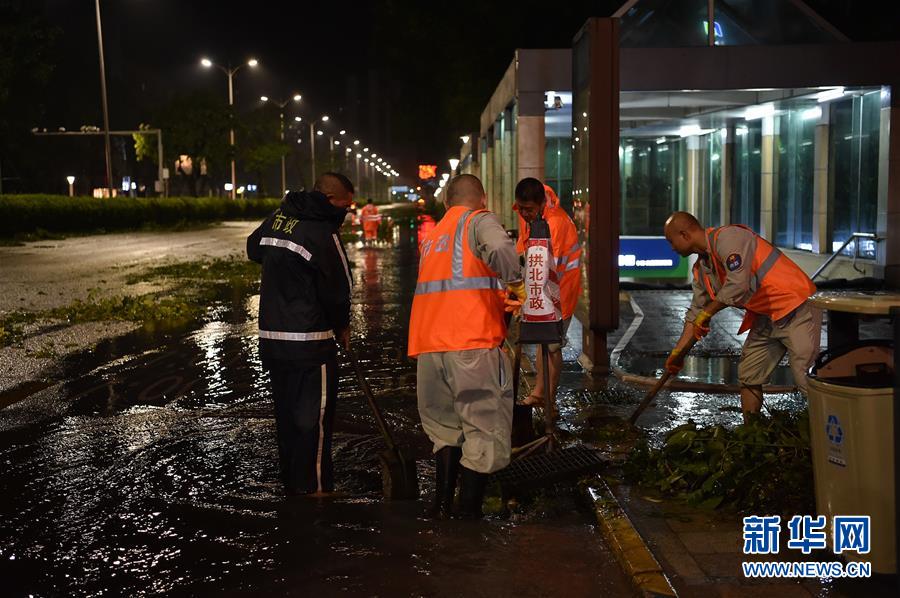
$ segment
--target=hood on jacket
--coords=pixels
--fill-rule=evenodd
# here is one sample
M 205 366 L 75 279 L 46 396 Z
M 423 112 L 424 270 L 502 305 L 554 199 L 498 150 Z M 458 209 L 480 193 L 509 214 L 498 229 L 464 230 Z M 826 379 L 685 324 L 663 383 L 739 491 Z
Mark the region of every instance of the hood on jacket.
M 324 221 L 339 226 L 343 223 L 347 210 L 333 206 L 325 195 L 317 191 L 289 191 L 285 196 L 280 207 L 284 214 L 298 217 L 303 220 Z

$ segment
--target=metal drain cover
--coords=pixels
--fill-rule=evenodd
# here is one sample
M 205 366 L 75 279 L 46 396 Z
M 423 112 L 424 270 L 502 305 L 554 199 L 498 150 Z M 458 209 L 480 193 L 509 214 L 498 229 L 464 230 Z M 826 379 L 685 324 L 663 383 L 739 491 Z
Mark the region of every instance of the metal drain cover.
M 579 445 L 546 453 L 535 454 L 513 461 L 509 466 L 492 474 L 491 481 L 496 482 L 507 492 L 550 485 L 569 479 L 574 479 L 599 470 L 607 464 L 607 460 L 602 457 L 599 451 Z

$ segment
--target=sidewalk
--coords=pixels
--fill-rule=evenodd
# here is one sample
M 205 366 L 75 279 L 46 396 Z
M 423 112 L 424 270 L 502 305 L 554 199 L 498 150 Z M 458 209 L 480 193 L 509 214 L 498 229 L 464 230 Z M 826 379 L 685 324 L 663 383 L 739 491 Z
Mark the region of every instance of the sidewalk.
M 610 484 L 614 496 L 680 596 L 868 596 L 893 595 L 892 581 L 857 581 L 770 579 L 745 578 L 740 563 L 756 559 L 742 554 L 742 512 L 702 510 L 674 501 L 645 497 L 641 489 L 622 483 Z M 584 374 L 576 360 L 581 352 L 581 323 L 574 319 L 569 332 L 569 345 L 563 350 L 564 363 L 558 399 L 561 413 L 560 431 L 593 443 L 621 460 L 627 456 L 629 445 L 596 434 L 597 422 L 609 422 L 612 417 L 627 418 L 647 389 L 612 377 L 599 383 Z M 683 317 L 692 297 L 690 291 L 634 291 L 620 295 L 621 328 L 609 335 L 609 347 L 616 352 L 617 364 L 630 374 L 652 377 L 660 376 L 665 357 L 682 332 Z M 731 427 L 741 422 L 738 396 L 734 393 L 711 393 L 682 390 L 664 390 L 638 423 L 651 438 L 661 438 L 667 431 L 691 419 L 701 425 L 720 424 Z M 730 308 L 715 317 L 709 336 L 694 350 L 695 360 L 685 366 L 683 378 L 710 382 L 735 380 L 737 359 L 746 335 L 736 335 L 743 313 Z M 766 404 L 784 408 L 801 409 L 806 400 L 798 393 L 787 392 L 767 396 Z M 783 551 L 772 560 L 834 560 L 833 554 L 814 554 L 804 559 L 799 551 Z M 788 385 L 792 382 L 785 366 L 780 381 Z M 871 326 L 860 335 L 866 337 L 880 333 Z

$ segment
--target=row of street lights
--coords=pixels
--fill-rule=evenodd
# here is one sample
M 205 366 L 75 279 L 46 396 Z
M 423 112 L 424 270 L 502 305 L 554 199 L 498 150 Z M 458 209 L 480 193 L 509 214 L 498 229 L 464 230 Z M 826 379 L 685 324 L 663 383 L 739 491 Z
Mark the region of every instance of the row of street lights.
M 106 180 L 110 198 L 112 194 L 111 149 L 106 87 L 106 82 L 100 0 L 95 0 L 96 27 L 98 39 L 99 61 L 101 80 L 101 96 L 104 124 Z M 229 108 L 234 108 L 234 94 L 233 79 L 235 74 L 245 67 L 255 69 L 259 64 L 257 59 L 251 58 L 245 63 L 234 66 L 223 66 L 215 63 L 207 57 L 203 57 L 200 62 L 205 69 L 216 68 L 222 71 L 227 76 Z M 387 177 L 395 177 L 400 175 L 389 164 L 373 152 L 365 157 L 366 169 L 371 161 L 373 180 L 375 171 Z M 229 129 L 229 142 L 231 150 L 230 171 L 230 197 L 235 200 L 238 187 L 236 179 L 236 165 L 234 155 L 235 136 L 233 125 Z M 324 123 L 330 120 L 329 115 L 323 115 L 318 120 L 309 122 L 312 178 L 315 181 L 315 137 L 324 135 L 324 131 L 315 129 L 315 122 L 320 121 Z M 280 140 L 284 142 L 284 110 L 290 100 L 275 102 L 281 110 L 280 117 Z M 281 172 L 282 194 L 286 193 L 285 157 L 281 157 Z M 359 161 L 363 154 L 368 154 L 370 148 L 364 148 L 362 153 L 356 151 L 356 173 L 358 182 L 360 177 Z M 332 136 L 330 140 L 330 150 L 333 156 L 334 146 L 341 143 Z M 72 195 L 75 177 L 67 177 Z M 291 99 L 298 104 L 303 97 L 296 93 Z M 349 156 L 353 150 L 348 146 L 345 153 Z M 360 140 L 354 140 L 353 145 L 360 146 Z M 261 96 L 262 101 L 269 101 L 269 97 Z M 340 136 L 346 135 L 346 131 L 341 129 Z M 295 121 L 300 122 L 302 117 L 296 116 Z M 374 180 L 372 191 L 374 195 Z
M 361 152 L 356 152 L 356 179 L 360 180 L 359 160 L 366 153 L 365 161 L 367 168 L 371 158 L 373 179 L 376 171 L 389 178 L 400 176 L 382 157 L 378 157 L 375 152 L 369 153 L 369 148 L 365 147 Z M 254 58 L 249 59 L 246 63 L 235 67 L 218 65 L 205 56 L 201 61 L 201 65 L 205 68 L 217 68 L 226 74 L 228 81 L 228 92 L 229 106 L 233 108 L 233 76 L 245 66 L 255 69 L 258 65 L 258 61 Z M 315 137 L 324 135 L 324 131 L 316 128 L 316 123 L 328 123 L 331 118 L 327 115 L 323 115 L 316 119 L 309 121 L 310 151 L 311 167 L 311 178 L 314 182 L 316 177 L 315 144 Z M 296 104 L 300 103 L 303 95 L 296 93 L 291 98 L 280 101 L 265 95 L 259 97 L 262 102 L 271 102 L 279 107 L 280 111 L 279 115 L 280 123 L 279 139 L 283 142 L 285 137 L 285 109 L 292 101 Z M 229 133 L 229 140 L 232 151 L 231 166 L 231 181 L 230 190 L 231 198 L 235 200 L 237 187 L 236 180 L 236 169 L 234 157 L 234 130 L 232 126 Z M 282 196 L 286 191 L 286 172 L 285 155 L 281 156 L 281 178 Z M 331 134 L 329 148 L 332 157 L 335 145 L 340 145 L 341 141 L 336 139 Z M 358 139 L 353 141 L 353 146 L 358 146 L 362 143 Z M 294 120 L 298 123 L 303 121 L 300 116 L 295 116 Z M 340 129 L 339 136 L 346 136 L 346 130 Z M 347 156 L 353 151 L 348 144 L 346 151 Z M 374 195 L 374 180 L 371 187 Z

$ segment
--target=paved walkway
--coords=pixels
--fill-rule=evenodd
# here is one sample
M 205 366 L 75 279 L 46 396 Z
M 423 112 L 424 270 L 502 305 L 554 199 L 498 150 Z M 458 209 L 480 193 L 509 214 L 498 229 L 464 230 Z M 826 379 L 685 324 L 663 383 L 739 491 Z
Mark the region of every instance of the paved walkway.
M 751 560 L 742 553 L 742 513 L 701 510 L 677 502 L 645 497 L 639 488 L 619 484 L 611 488 L 633 524 L 662 566 L 680 596 L 896 596 L 895 587 L 883 581 L 847 582 L 812 580 L 801 582 L 789 580 L 749 580 L 742 575 L 741 562 Z M 632 291 L 621 295 L 621 326 L 609 338 L 609 346 L 621 350 L 620 364 L 631 373 L 659 376 L 666 355 L 681 334 L 684 314 L 690 303 L 690 291 Z M 575 320 L 569 333 L 570 345 L 564 351 L 564 365 L 559 402 L 563 417 L 560 426 L 563 430 L 576 431 L 584 424 L 571 415 L 583 411 L 585 400 L 605 400 L 612 403 L 603 406 L 607 414 L 628 416 L 644 391 L 612 378 L 599 385 L 583 374 L 576 361 L 581 349 L 581 325 Z M 651 436 L 658 437 L 690 418 L 701 424 L 720 423 L 731 426 L 741 422 L 737 394 L 708 394 L 684 391 L 664 391 L 639 422 Z M 736 335 L 743 313 L 730 308 L 714 317 L 711 332 L 695 350 L 696 360 L 685 367 L 684 377 L 712 381 L 734 377 L 737 358 L 746 335 Z M 767 404 L 799 408 L 805 400 L 797 392 L 767 397 Z M 890 331 L 882 324 L 871 322 L 861 326 L 861 338 L 883 336 Z M 799 551 L 783 551 L 777 560 L 801 560 Z M 834 555 L 814 554 L 809 559 L 831 561 Z M 789 369 L 783 367 L 784 383 L 791 384 Z M 637 316 L 640 325 L 631 326 Z M 827 340 L 823 325 L 823 344 Z

